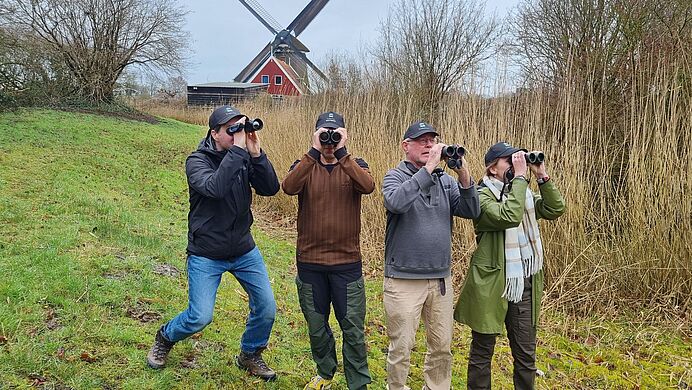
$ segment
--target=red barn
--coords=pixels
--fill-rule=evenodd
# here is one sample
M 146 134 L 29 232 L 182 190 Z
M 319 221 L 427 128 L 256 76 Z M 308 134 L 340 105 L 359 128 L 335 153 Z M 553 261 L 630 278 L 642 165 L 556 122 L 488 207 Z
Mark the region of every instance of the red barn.
M 251 83 L 259 83 L 268 85 L 267 92 L 273 95 L 300 96 L 306 93 L 307 89 L 291 66 L 276 57 L 270 56 L 255 74 L 251 78 Z

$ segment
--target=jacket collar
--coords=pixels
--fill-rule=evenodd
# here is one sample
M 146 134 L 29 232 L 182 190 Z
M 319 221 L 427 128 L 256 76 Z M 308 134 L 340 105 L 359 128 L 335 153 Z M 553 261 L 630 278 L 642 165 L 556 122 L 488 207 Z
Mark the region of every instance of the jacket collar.
M 409 176 L 412 176 L 419 171 L 419 168 L 418 168 L 412 163 L 408 161 L 404 160 L 402 160 L 397 167 L 398 170 L 404 173 Z
M 223 158 L 228 151 L 216 151 L 216 145 L 214 140 L 211 136 L 210 132 L 208 132 L 206 137 L 201 140 L 198 146 L 197 151 L 204 153 L 204 154 L 216 157 Z

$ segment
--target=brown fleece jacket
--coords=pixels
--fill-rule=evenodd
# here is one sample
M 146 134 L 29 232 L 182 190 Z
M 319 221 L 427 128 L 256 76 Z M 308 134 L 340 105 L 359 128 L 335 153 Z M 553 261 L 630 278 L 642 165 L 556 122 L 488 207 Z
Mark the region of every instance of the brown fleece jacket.
M 367 165 L 362 159 L 353 159 L 344 147 L 336 150 L 335 155 L 338 161 L 330 171 L 319 161 L 320 153 L 313 148 L 294 164 L 281 185 L 287 195 L 298 195 L 298 209 L 296 258 L 298 262 L 326 265 L 335 265 L 352 263 L 360 261 L 361 195 L 374 192 L 375 184 Z

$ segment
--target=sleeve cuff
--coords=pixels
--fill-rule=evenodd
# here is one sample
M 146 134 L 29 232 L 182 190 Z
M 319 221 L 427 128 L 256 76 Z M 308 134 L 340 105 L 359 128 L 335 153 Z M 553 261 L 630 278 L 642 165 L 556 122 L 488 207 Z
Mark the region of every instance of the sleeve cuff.
M 334 152 L 335 158 L 338 160 L 340 160 L 348 154 L 348 153 L 345 146 L 338 149 Z
M 434 183 L 432 176 L 425 168 L 420 168 L 412 177 L 416 180 L 421 188 L 427 188 L 431 187 Z
M 460 191 L 465 190 L 473 189 L 475 192 L 475 182 L 473 177 L 471 175 L 470 178 L 470 186 L 465 188 L 459 180 L 456 180 L 457 183 L 460 190 Z
M 476 186 L 472 179 L 470 186 L 466 188 L 464 187 L 457 181 L 460 193 L 461 198 L 473 198 L 476 196 L 477 192 Z
M 260 155 L 256 157 L 249 156 L 252 163 L 259 163 L 262 161 L 267 159 L 267 156 L 264 150 L 260 149 Z
M 313 147 L 311 147 L 307 154 L 312 158 L 317 161 L 319 161 L 321 156 L 321 154 L 318 150 Z
M 241 148 L 238 146 L 234 145 L 227 151 L 233 154 L 237 155 L 241 157 L 245 160 L 250 160 L 251 156 L 250 155 L 245 149 Z

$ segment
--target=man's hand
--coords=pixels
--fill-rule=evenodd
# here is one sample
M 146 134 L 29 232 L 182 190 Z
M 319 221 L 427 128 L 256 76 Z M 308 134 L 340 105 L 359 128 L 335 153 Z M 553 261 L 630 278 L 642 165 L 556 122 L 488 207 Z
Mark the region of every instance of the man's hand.
M 433 145 L 429 152 L 428 159 L 425 165 L 425 169 L 431 174 L 435 168 L 439 165 L 441 158 L 441 152 L 443 148 L 447 146 L 447 145 L 440 143 Z
M 321 143 L 319 138 L 321 133 L 326 132 L 328 129 L 321 127 L 316 130 L 313 134 L 312 141 L 312 147 L 321 153 L 323 149 L 323 145 Z
M 341 138 L 340 142 L 336 145 L 335 150 L 337 150 L 345 146 L 348 138 L 346 129 L 341 127 L 336 129 L 335 128 L 334 132 L 341 134 Z
M 525 152 L 519 151 L 514 153 L 511 157 L 514 170 L 515 177 L 518 176 L 523 176 L 526 180 L 527 166 L 525 156 Z
M 244 133 L 244 131 L 240 131 L 245 134 L 246 144 L 248 153 L 253 157 L 259 157 L 261 154 L 260 141 L 257 132 Z
M 233 134 L 233 145 L 241 148 L 245 150 L 247 150 L 247 139 L 246 134 L 244 130 L 241 130 L 234 133 Z
M 458 177 L 458 181 L 461 183 L 462 187 L 467 188 L 471 186 L 471 176 L 468 168 L 468 164 L 463 155 L 460 160 L 462 164 L 460 168 L 451 169 L 456 173 Z

